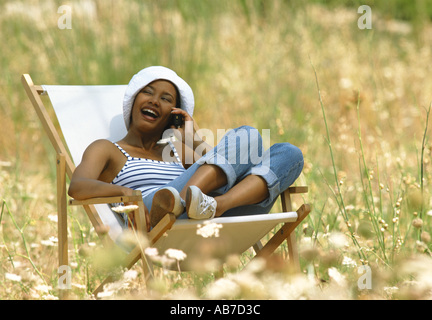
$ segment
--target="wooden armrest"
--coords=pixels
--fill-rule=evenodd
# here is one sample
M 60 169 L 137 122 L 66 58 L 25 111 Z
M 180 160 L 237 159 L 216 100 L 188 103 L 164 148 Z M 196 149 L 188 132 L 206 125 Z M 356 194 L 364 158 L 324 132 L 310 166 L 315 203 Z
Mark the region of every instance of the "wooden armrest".
M 141 191 L 134 191 L 135 194 L 131 196 L 125 196 L 103 197 L 99 197 L 82 200 L 69 199 L 69 203 L 71 205 L 84 205 L 101 204 L 118 203 L 122 203 L 133 202 L 142 201 Z
M 308 187 L 306 186 L 292 186 L 294 187 L 290 187 L 286 190 L 290 193 L 307 193 L 308 191 Z
M 150 231 L 150 226 L 148 214 L 144 206 L 141 193 L 139 190 L 135 190 L 132 196 L 123 196 L 103 197 L 99 197 L 82 200 L 78 200 L 72 199 L 69 200 L 69 205 L 84 205 L 82 206 L 90 205 L 101 204 L 124 203 L 137 203 L 139 210 L 135 211 L 136 225 L 139 230 L 146 232 Z
M 38 85 L 34 85 L 35 90 L 39 93 L 37 94 L 43 94 L 45 91 L 42 86 Z
M 163 235 L 167 230 L 171 229 L 172 225 L 175 223 L 176 219 L 175 215 L 171 213 L 167 213 L 169 214 L 166 214 L 148 234 L 148 238 L 150 242 L 150 246 L 157 242 L 158 239 L 163 236 Z

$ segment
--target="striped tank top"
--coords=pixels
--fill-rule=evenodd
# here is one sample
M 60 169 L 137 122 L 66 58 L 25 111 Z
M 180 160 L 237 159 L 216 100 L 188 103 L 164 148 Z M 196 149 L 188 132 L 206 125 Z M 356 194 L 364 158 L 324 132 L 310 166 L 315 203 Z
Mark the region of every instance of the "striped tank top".
M 117 185 L 118 185 L 141 191 L 143 197 L 144 197 L 151 192 L 164 186 L 182 174 L 185 170 L 181 162 L 177 152 L 172 142 L 169 140 L 169 144 L 174 153 L 174 155 L 178 162 L 169 162 L 154 160 L 143 158 L 132 157 L 122 148 L 116 143 L 114 143 L 121 152 L 127 157 L 127 161 L 121 170 L 111 183 Z

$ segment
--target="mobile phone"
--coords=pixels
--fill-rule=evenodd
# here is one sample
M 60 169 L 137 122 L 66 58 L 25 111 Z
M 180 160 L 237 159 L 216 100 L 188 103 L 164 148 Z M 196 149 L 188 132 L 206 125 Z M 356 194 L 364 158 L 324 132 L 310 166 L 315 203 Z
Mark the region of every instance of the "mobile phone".
M 181 127 L 183 123 L 183 118 L 181 114 L 172 114 L 171 117 L 171 121 L 172 125 L 173 125 L 177 128 Z

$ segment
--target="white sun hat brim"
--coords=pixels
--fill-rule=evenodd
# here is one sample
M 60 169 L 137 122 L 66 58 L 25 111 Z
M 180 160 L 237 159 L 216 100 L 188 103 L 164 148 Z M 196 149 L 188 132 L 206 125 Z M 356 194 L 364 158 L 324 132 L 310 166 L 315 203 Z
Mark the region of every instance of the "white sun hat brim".
M 158 80 L 167 80 L 174 84 L 177 88 L 180 96 L 181 108 L 186 111 L 189 115 L 193 116 L 194 106 L 194 96 L 191 87 L 180 77 L 172 70 L 168 68 L 160 66 L 151 66 L 153 67 L 148 67 L 140 71 L 132 77 L 126 89 L 123 102 L 123 114 L 126 127 L 129 130 L 132 108 L 136 96 L 140 90 L 152 82 Z

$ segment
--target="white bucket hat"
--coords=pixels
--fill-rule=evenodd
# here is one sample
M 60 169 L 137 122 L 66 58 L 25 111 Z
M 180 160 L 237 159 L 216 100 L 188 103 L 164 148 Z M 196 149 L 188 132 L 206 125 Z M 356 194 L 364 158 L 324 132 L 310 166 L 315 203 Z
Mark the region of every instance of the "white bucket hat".
M 147 85 L 156 80 L 166 80 L 171 82 L 177 87 L 180 97 L 181 108 L 186 111 L 189 115 L 193 116 L 194 104 L 194 97 L 193 92 L 190 86 L 172 70 L 168 68 L 160 66 L 153 66 L 144 69 L 135 74 L 130 81 L 126 89 L 123 102 L 123 114 L 126 127 L 129 130 L 130 122 L 131 112 L 135 98 L 139 91 Z

